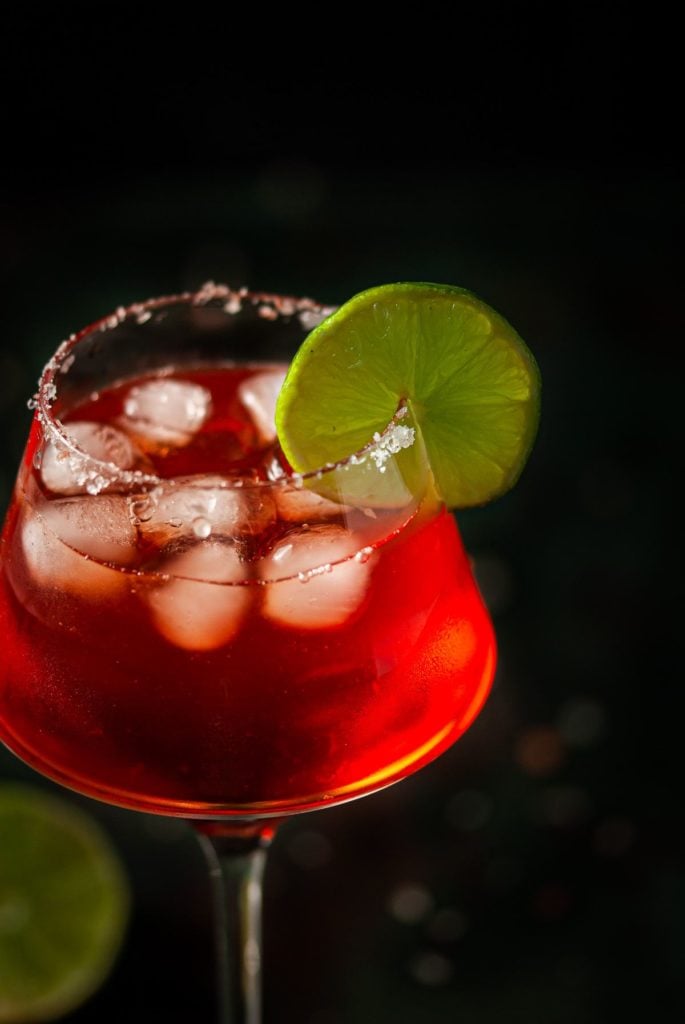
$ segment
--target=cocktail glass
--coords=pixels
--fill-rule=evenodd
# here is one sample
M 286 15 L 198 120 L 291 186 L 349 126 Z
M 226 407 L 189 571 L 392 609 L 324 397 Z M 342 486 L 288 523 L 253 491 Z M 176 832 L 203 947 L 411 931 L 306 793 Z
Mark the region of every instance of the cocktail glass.
M 195 826 L 210 866 L 215 891 L 221 1021 L 258 1023 L 261 1018 L 260 884 L 268 845 L 281 818 L 370 794 L 417 770 L 450 746 L 475 718 L 489 691 L 496 661 L 493 632 L 452 517 L 439 501 L 422 445 L 400 410 L 386 431 L 345 461 L 302 476 L 292 472 L 279 454 L 270 414 L 284 365 L 329 310 L 318 303 L 207 285 L 197 293 L 166 297 L 119 310 L 64 342 L 41 376 L 31 430 L 3 534 L 0 621 L 6 652 L 0 672 L 0 735 L 9 748 L 40 772 L 86 795 L 132 809 L 185 818 Z

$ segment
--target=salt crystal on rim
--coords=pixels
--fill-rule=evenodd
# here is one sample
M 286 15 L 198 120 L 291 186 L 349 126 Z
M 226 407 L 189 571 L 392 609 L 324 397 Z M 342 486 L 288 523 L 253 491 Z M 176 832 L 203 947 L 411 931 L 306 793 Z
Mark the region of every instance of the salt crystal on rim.
M 47 442 L 41 461 L 41 478 L 46 487 L 54 493 L 66 495 L 86 493 L 89 476 L 88 460 L 84 458 L 82 453 L 97 461 L 107 463 L 121 470 L 128 470 L 143 463 L 144 457 L 138 448 L 126 434 L 111 425 L 88 421 L 73 421 L 62 428 L 73 440 L 79 451 L 74 451 L 64 443 L 54 440 Z M 116 475 L 113 469 L 112 478 Z

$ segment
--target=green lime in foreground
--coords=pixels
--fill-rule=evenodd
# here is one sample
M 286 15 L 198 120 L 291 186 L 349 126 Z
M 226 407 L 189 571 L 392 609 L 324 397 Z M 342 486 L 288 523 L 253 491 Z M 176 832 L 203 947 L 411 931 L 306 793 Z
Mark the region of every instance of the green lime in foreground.
M 304 473 L 341 460 L 364 447 L 375 433 L 385 429 L 401 405 L 408 407 L 407 421 L 420 432 L 437 488 L 451 509 L 483 504 L 511 489 L 523 469 L 536 434 L 540 403 L 540 377 L 534 357 L 510 325 L 497 313 L 472 294 L 457 287 L 425 283 L 399 283 L 372 288 L 353 297 L 311 332 L 294 358 L 280 394 L 276 411 L 276 426 L 283 451 L 295 470 Z
M 123 871 L 105 836 L 93 821 L 64 801 L 27 785 L 1 784 L 0 789 L 0 1020 L 3 1024 L 48 1021 L 68 1013 L 90 996 L 105 978 L 120 947 L 128 914 L 128 890 Z

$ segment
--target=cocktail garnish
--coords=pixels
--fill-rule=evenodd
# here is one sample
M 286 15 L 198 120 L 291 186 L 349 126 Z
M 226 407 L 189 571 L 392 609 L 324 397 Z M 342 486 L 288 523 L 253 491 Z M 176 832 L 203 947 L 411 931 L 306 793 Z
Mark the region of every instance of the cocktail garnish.
M 389 456 L 396 454 L 402 466 L 403 451 L 414 439 L 414 430 L 421 438 L 438 490 L 448 506 L 455 508 L 483 504 L 506 492 L 519 478 L 535 437 L 539 415 L 540 377 L 534 357 L 514 330 L 500 315 L 468 291 L 453 286 L 424 283 L 400 283 L 376 287 L 356 295 L 316 327 L 303 342 L 290 367 L 278 399 L 275 417 L 279 440 L 289 463 L 302 474 L 329 463 L 339 462 L 374 440 L 378 443 L 369 453 L 382 473 Z

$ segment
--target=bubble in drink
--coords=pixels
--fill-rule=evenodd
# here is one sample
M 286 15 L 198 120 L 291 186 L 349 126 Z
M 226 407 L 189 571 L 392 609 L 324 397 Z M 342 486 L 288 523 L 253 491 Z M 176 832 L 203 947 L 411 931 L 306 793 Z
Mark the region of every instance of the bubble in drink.
M 249 413 L 262 443 L 267 443 L 275 439 L 276 435 L 275 421 L 275 411 L 277 399 L 286 375 L 286 370 L 279 369 L 254 374 L 241 383 L 237 391 L 238 398 Z
M 140 440 L 154 446 L 159 445 L 183 446 L 189 443 L 211 414 L 212 404 L 210 391 L 200 385 L 186 381 L 164 378 L 159 378 L 131 388 L 124 402 L 124 414 L 121 420 L 122 426 Z
M 229 642 L 238 631 L 253 597 L 253 587 L 238 584 L 247 579 L 248 571 L 233 545 L 216 541 L 207 541 L 168 559 L 161 568 L 173 578 L 147 592 L 146 599 L 157 629 L 172 644 L 188 651 L 211 651 Z
M 311 630 L 334 627 L 343 624 L 355 614 L 364 600 L 373 566 L 373 557 L 362 563 L 353 557 L 357 545 L 353 535 L 341 527 L 332 524 L 318 526 L 305 530 L 293 530 L 262 560 L 261 571 L 263 580 L 278 581 L 267 583 L 262 612 L 267 618 L 287 626 Z
M 81 451 L 92 458 L 124 470 L 142 467 L 145 459 L 139 449 L 127 435 L 112 425 L 87 421 L 74 421 L 65 426 L 65 430 Z M 46 446 L 42 458 L 40 470 L 43 483 L 52 492 L 65 495 L 86 494 L 92 469 L 81 455 L 64 445 L 51 440 Z
M 131 514 L 142 537 L 159 548 L 183 539 L 244 536 L 260 534 L 276 520 L 275 502 L 265 488 L 253 487 L 238 488 L 220 485 L 228 483 L 219 475 L 199 475 L 161 484 L 149 493 L 134 496 L 131 500 Z
M 38 512 L 26 504 L 22 532 L 22 547 L 27 566 L 35 582 L 44 587 L 52 587 L 66 593 L 91 599 L 112 596 L 127 584 L 127 576 L 111 566 L 130 566 L 136 558 L 136 533 L 129 516 L 126 497 L 116 495 L 101 495 L 96 497 L 70 498 L 45 502 Z

